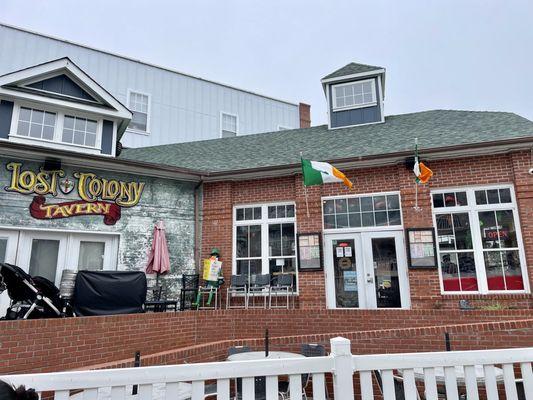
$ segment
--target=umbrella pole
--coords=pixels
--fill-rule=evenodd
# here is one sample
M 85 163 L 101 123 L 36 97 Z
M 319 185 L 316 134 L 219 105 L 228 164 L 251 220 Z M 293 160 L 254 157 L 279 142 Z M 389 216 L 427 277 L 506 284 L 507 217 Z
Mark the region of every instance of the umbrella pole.
M 269 353 L 269 332 L 267 328 L 265 331 L 265 357 L 268 357 Z

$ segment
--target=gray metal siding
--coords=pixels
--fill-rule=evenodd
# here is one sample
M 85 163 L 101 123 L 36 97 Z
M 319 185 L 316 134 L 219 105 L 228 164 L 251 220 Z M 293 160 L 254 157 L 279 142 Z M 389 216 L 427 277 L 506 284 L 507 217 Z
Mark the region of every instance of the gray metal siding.
M 146 135 L 127 132 L 121 140 L 126 147 L 135 147 L 218 138 L 220 134 L 220 112 L 226 112 L 238 115 L 238 131 L 240 135 L 272 131 L 278 131 L 278 125 L 299 129 L 299 114 L 298 105 L 276 100 L 222 85 L 148 65 L 94 50 L 0 25 L 0 54 L 6 55 L 0 59 L 0 75 L 54 59 L 67 56 L 120 101 L 127 106 L 127 89 L 151 94 L 150 134 Z
M 101 150 L 103 154 L 107 154 L 111 155 L 113 153 L 112 148 L 113 150 L 113 123 L 112 121 L 104 120 L 103 122 L 102 133 Z
M 333 111 L 333 104 L 332 97 L 333 93 L 331 84 L 329 87 L 329 93 L 330 103 L 329 108 L 331 121 L 330 124 L 332 128 L 377 122 L 381 121 L 381 100 L 379 94 L 377 78 L 374 78 L 375 81 L 377 105 L 376 106 L 360 108 L 350 110 L 338 111 Z
M 9 135 L 11 124 L 13 109 L 14 103 L 9 101 L 1 100 L 0 103 L 0 138 L 7 139 Z

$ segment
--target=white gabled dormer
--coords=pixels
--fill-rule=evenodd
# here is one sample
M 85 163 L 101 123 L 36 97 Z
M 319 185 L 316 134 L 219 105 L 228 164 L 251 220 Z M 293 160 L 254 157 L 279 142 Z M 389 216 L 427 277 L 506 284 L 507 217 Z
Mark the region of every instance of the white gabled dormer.
M 30 145 L 35 145 L 90 154 L 115 156 L 118 142 L 132 118 L 132 113 L 94 80 L 67 58 L 62 58 L 0 76 L 0 139 Z
M 384 122 L 384 113 L 383 109 L 385 76 L 385 69 L 381 67 L 355 63 L 350 63 L 321 79 L 328 105 L 328 125 L 330 129 Z

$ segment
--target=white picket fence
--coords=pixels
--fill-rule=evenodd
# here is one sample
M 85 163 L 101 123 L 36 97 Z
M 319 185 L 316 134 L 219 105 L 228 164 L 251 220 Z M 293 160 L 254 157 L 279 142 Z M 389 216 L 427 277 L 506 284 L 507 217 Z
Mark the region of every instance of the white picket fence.
M 499 399 L 498 389 L 505 392 L 505 399 L 518 399 L 517 384 L 522 385 L 526 400 L 533 400 L 533 377 L 531 365 L 533 358 L 533 348 L 523 348 L 496 350 L 368 355 L 351 355 L 349 339 L 335 338 L 331 340 L 331 355 L 323 357 L 221 362 L 103 370 L 1 376 L 0 378 L 15 385 L 23 384 L 40 392 L 53 392 L 55 399 L 64 400 L 70 399 L 83 400 L 111 399 L 116 400 L 136 399 L 140 400 L 157 399 L 175 400 L 186 399 L 199 400 L 209 397 L 228 400 L 234 397 L 233 379 L 242 378 L 242 400 L 250 400 L 255 398 L 254 377 L 266 377 L 266 400 L 276 400 L 281 398 L 278 389 L 278 377 L 288 376 L 291 400 L 302 399 L 302 374 L 312 374 L 312 399 L 323 400 L 327 396 L 340 400 L 352 400 L 357 392 L 365 400 L 374 399 L 374 382 L 382 392 L 385 400 L 394 400 L 398 389 L 409 400 L 426 399 L 437 400 L 439 391 L 444 391 L 447 400 L 459 400 L 465 393 L 468 400 L 478 400 L 478 388 L 483 388 L 488 400 Z M 333 376 L 333 393 L 328 394 L 325 388 L 326 373 Z M 206 395 L 206 382 L 216 382 L 216 395 Z M 132 385 L 138 385 L 138 394 L 132 396 Z M 521 371 L 518 381 L 515 377 L 515 368 Z M 354 385 L 354 378 L 358 375 L 360 385 Z

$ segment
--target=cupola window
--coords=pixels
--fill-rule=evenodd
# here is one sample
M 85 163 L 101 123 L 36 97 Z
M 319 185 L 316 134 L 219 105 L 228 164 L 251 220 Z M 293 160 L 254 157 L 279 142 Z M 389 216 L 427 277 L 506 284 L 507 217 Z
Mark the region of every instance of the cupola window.
M 370 78 L 369 80 L 340 84 L 333 86 L 333 110 L 341 109 L 354 108 L 375 105 L 376 101 L 375 80 Z

